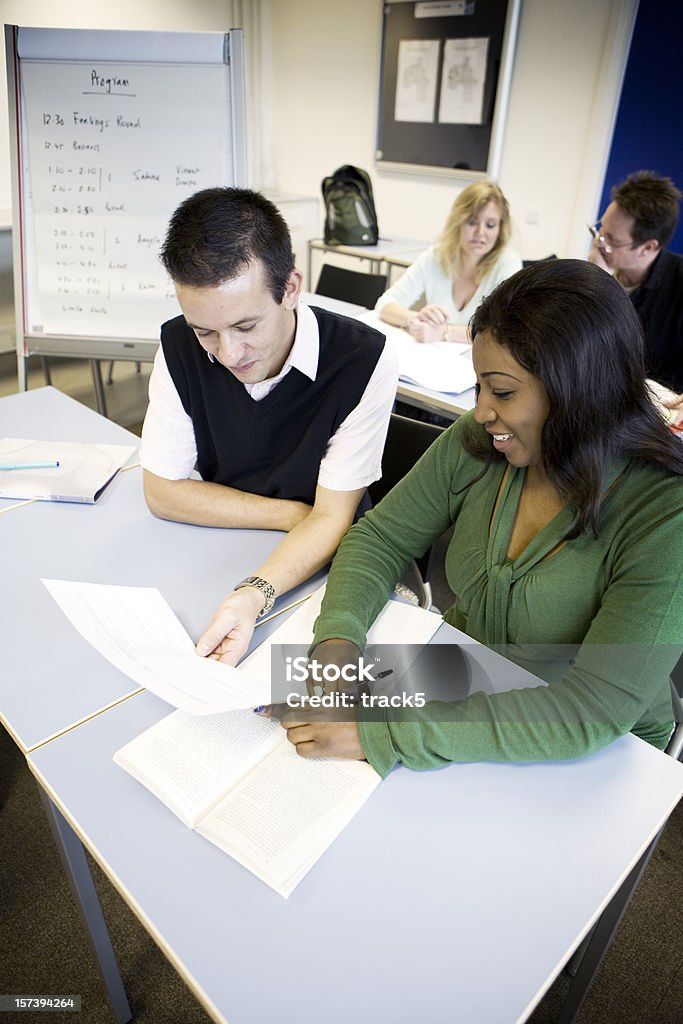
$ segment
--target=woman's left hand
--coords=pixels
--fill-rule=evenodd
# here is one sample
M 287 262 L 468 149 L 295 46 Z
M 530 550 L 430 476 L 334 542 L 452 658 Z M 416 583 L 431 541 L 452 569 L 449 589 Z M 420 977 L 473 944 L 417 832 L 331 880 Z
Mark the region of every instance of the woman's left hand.
M 434 326 L 444 326 L 447 324 L 449 315 L 448 310 L 441 306 L 436 304 L 429 304 L 422 307 L 417 314 L 418 319 Z

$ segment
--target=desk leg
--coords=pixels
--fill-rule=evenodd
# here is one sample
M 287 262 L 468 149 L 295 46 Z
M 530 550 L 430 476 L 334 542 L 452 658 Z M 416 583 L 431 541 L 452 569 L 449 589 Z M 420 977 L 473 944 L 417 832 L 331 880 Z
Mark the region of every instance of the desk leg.
M 313 291 L 311 283 L 312 279 L 312 248 L 309 241 L 307 244 L 307 257 L 306 280 L 306 290 L 309 292 Z
M 590 989 L 596 974 L 627 908 L 660 837 L 660 831 L 620 887 L 600 917 L 591 934 L 555 1024 L 573 1024 Z
M 103 981 L 109 1004 L 117 1024 L 128 1024 L 132 1016 L 114 952 L 82 844 L 67 822 L 42 789 L 38 787 L 46 814 L 73 894 Z
M 90 362 L 92 375 L 97 407 L 97 411 L 102 415 L 107 417 L 107 412 L 106 401 L 102 379 L 100 361 L 97 359 L 91 359 Z

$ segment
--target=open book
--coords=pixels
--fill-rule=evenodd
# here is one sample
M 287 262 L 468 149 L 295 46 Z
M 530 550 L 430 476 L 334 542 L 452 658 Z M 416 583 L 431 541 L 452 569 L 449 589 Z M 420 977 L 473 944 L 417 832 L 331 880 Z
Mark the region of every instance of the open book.
M 114 760 L 164 802 L 184 823 L 206 837 L 283 896 L 290 893 L 364 803 L 381 779 L 366 762 L 305 759 L 298 755 L 278 722 L 242 709 L 216 714 L 199 716 L 176 710 L 116 752 Z M 390 600 L 368 633 L 369 644 L 397 644 L 397 638 L 414 646 L 415 653 L 428 642 L 442 621 L 437 614 Z M 251 655 L 237 671 L 261 681 L 271 681 L 271 650 L 283 644 L 309 643 L 324 591 L 322 586 Z
M 70 502 L 93 504 L 116 474 L 128 461 L 136 450 L 135 446 L 32 440 L 6 437 L 0 439 L 0 497 L 5 498 Z M 20 468 L 1 468 L 9 465 Z
M 176 710 L 115 753 L 114 760 L 157 796 L 185 823 L 221 849 L 286 898 L 359 809 L 381 780 L 366 762 L 300 758 L 277 721 L 256 715 L 250 710 L 198 717 Z

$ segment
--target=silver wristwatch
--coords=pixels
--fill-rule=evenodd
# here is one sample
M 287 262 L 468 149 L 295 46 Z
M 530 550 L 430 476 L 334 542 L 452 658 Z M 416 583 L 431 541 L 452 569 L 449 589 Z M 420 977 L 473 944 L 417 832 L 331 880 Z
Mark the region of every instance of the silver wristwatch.
M 262 617 L 271 611 L 274 605 L 276 594 L 274 587 L 267 581 L 260 577 L 252 576 L 244 579 L 233 588 L 235 591 L 245 587 L 251 587 L 261 591 L 265 598 L 265 603 L 262 609 L 257 615 L 257 619 Z

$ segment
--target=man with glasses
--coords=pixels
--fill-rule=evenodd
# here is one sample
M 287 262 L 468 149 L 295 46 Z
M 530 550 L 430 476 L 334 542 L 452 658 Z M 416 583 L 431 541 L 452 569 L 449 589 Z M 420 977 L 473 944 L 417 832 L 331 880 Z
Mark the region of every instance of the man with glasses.
M 681 194 L 670 178 L 658 176 L 652 172 L 642 171 L 632 174 L 611 190 L 611 201 L 598 224 L 590 228 L 593 239 L 589 259 L 612 274 L 626 290 L 639 314 L 644 329 L 646 370 L 650 378 L 679 395 L 672 418 L 683 421 L 683 280 L 683 257 L 666 249 L 677 227 Z

